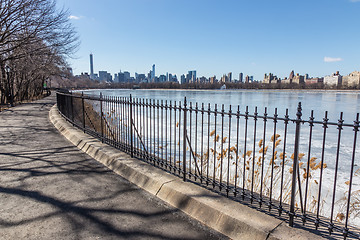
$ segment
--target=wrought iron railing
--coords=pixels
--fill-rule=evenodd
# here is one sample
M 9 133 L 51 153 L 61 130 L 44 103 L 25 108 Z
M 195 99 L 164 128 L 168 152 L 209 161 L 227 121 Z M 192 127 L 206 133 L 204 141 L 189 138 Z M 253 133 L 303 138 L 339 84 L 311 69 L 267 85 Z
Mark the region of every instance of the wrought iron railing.
M 240 201 L 247 201 L 258 207 L 267 206 L 270 212 L 274 210 L 288 221 L 290 226 L 301 223 L 305 226 L 313 225 L 316 230 L 326 228 L 330 234 L 341 234 L 345 237 L 359 238 L 360 177 L 359 162 L 356 157 L 357 150 L 357 134 L 359 130 L 359 113 L 352 123 L 344 123 L 342 112 L 337 122 L 329 122 L 327 111 L 321 121 L 316 121 L 312 110 L 308 121 L 303 118 L 300 102 L 295 117 L 291 118 L 287 109 L 283 117 L 279 117 L 277 108 L 271 116 L 266 108 L 261 116 L 257 108 L 251 114 L 248 107 L 242 113 L 239 105 L 235 109 L 208 105 L 188 103 L 185 98 L 183 102 L 163 101 L 127 97 L 94 96 L 57 92 L 57 105 L 61 114 L 74 125 L 91 135 L 137 158 L 141 159 L 181 177 L 186 181 L 193 181 Z

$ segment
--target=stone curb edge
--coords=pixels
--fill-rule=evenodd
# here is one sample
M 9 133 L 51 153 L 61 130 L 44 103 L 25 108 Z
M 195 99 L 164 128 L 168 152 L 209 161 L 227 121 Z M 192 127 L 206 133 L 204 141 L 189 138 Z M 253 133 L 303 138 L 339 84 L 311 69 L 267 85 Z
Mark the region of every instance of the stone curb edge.
M 214 193 L 189 182 L 184 182 L 179 178 L 146 163 L 130 157 L 129 155 L 108 145 L 104 144 L 73 126 L 60 115 L 56 104 L 49 110 L 49 117 L 51 122 L 63 136 L 84 152 L 96 160 L 100 162 L 116 173 L 145 190 L 155 195 L 164 201 L 177 208 L 211 228 L 227 236 L 232 239 L 323 239 L 319 236 L 304 230 L 290 227 L 284 222 L 280 220 Z

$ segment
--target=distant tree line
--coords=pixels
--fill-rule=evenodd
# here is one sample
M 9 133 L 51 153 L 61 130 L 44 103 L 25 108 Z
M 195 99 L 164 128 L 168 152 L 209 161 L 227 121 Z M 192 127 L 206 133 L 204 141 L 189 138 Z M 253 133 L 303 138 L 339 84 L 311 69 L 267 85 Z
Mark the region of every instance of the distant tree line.
M 75 78 L 69 82 L 73 85 L 59 83 L 59 86 L 67 88 L 82 89 L 90 88 L 107 89 L 131 89 L 135 88 L 144 89 L 219 89 L 225 84 L 220 82 L 212 83 L 189 83 L 181 84 L 174 82 L 148 83 L 142 83 L 138 84 L 130 83 L 110 83 L 94 81 L 89 80 L 85 81 L 84 80 L 80 81 Z M 270 84 L 258 82 L 254 82 L 252 83 L 226 83 L 226 89 L 355 89 L 359 89 L 359 87 L 335 86 L 326 85 L 322 83 L 310 84 L 309 85 L 292 83 L 290 84 Z
M 0 103 L 11 103 L 35 97 L 42 93 L 44 85 L 49 77 L 55 75 L 60 75 L 66 71 L 67 67 L 66 58 L 73 54 L 79 45 L 77 34 L 69 21 L 69 15 L 67 11 L 63 9 L 57 9 L 55 0 L 0 0 Z

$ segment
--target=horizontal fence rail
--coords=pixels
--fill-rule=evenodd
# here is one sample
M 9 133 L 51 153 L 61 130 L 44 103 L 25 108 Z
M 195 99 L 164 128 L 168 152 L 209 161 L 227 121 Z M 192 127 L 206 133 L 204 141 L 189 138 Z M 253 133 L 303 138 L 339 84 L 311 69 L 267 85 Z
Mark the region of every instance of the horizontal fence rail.
M 260 112 L 257 108 L 251 110 L 247 107 L 242 111 L 239 106 L 209 105 L 187 102 L 186 97 L 183 102 L 143 99 L 128 97 L 94 96 L 57 92 L 57 105 L 60 113 L 75 126 L 106 143 L 178 176 L 215 190 L 239 201 L 248 201 L 250 205 L 257 205 L 260 209 L 264 206 L 270 211 L 276 211 L 279 216 L 285 216 L 291 227 L 297 222 L 307 226 L 312 225 L 315 229 L 326 228 L 330 234 L 341 234 L 346 238 L 360 238 L 359 230 L 360 222 L 360 175 L 357 144 L 359 125 L 359 112 L 352 123 L 345 123 L 341 112 L 337 122 L 329 122 L 327 111 L 321 120 L 315 119 L 313 110 L 308 118 L 304 118 L 300 102 L 296 113 L 291 117 L 287 108 L 284 115 L 280 116 L 277 109 L 270 113 L 267 108 Z

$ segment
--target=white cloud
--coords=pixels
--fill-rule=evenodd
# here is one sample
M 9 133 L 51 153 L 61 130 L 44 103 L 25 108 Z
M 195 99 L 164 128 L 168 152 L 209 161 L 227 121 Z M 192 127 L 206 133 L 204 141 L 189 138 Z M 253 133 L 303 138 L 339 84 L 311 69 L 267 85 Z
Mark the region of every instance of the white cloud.
M 68 19 L 74 20 L 78 20 L 82 18 L 83 17 L 79 16 L 72 15 L 68 17 L 70 18 Z
M 343 59 L 341 58 L 325 57 L 324 58 L 324 62 L 336 62 L 343 61 Z

